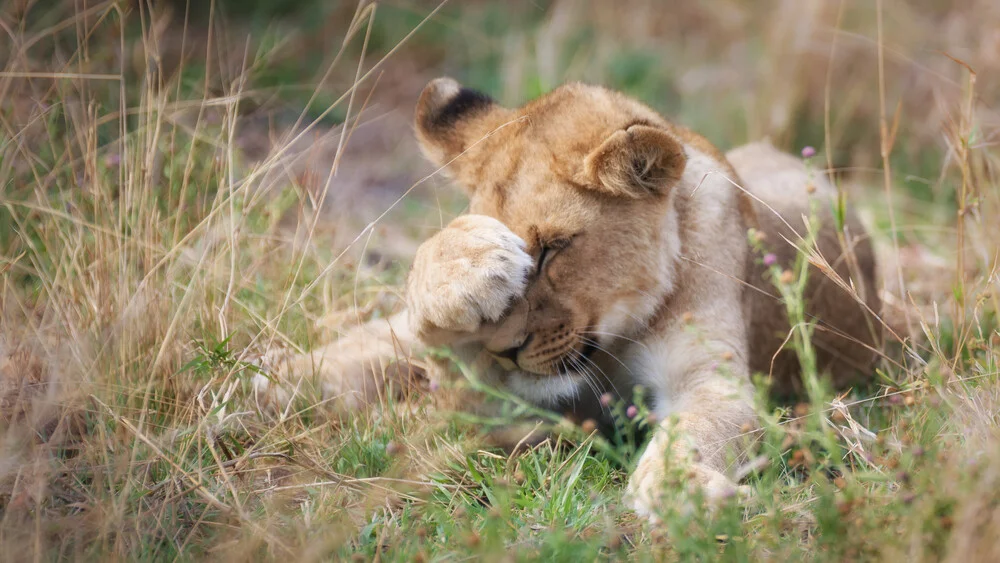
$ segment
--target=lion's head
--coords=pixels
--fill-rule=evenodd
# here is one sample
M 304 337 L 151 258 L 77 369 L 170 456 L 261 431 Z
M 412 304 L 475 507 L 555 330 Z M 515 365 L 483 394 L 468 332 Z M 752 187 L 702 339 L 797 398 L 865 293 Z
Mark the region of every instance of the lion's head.
M 521 395 L 555 395 L 569 393 L 587 370 L 590 355 L 617 340 L 637 338 L 653 319 L 674 284 L 679 240 L 671 192 L 681 179 L 688 158 L 674 128 L 653 110 L 623 95 L 599 87 L 568 84 L 520 108 L 511 110 L 449 78 L 433 80 L 423 91 L 416 110 L 416 134 L 427 157 L 447 172 L 470 196 L 470 212 L 495 217 L 524 239 L 536 265 L 524 302 L 515 304 L 504 323 L 503 337 L 486 345 L 510 372 L 508 385 Z

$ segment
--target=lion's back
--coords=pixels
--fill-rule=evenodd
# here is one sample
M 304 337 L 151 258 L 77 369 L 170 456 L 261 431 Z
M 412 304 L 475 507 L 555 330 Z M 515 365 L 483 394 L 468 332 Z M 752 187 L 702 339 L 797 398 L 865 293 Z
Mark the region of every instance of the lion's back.
M 836 387 L 844 387 L 870 376 L 872 362 L 881 337 L 879 321 L 867 311 L 878 312 L 880 308 L 876 285 L 876 258 L 871 242 L 861 221 L 849 207 L 846 211 L 845 225 L 853 247 L 853 257 L 843 252 L 832 211 L 837 192 L 821 170 L 808 168 L 802 160 L 779 150 L 765 142 L 757 142 L 732 150 L 726 155 L 747 190 L 752 194 L 760 230 L 765 234 L 765 246 L 783 268 L 791 268 L 797 252 L 785 239 L 795 241 L 806 232 L 802 217 L 814 213 L 821 225 L 817 239 L 818 249 L 839 277 L 849 285 L 853 285 L 858 295 L 840 286 L 816 268 L 810 268 L 806 313 L 820 325 L 813 335 L 820 369 L 829 372 Z M 753 266 L 748 269 L 749 282 L 760 291 L 749 290 L 751 370 L 773 374 L 774 392 L 779 395 L 792 395 L 801 393 L 798 358 L 789 350 L 778 352 L 790 329 L 786 312 L 759 256 L 755 255 Z

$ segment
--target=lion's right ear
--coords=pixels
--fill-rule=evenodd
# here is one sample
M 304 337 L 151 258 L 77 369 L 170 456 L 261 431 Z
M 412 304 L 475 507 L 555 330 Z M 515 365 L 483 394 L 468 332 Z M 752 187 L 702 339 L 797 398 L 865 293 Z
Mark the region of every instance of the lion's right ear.
M 616 131 L 584 159 L 584 176 L 588 184 L 611 195 L 638 198 L 645 195 L 664 192 L 677 183 L 683 174 L 687 158 L 683 147 L 679 140 L 664 129 L 645 125 L 633 125 L 624 130 Z
M 488 134 L 495 123 L 504 118 L 508 111 L 500 106 L 486 94 L 462 86 L 452 78 L 436 78 L 425 87 L 418 101 L 415 114 L 415 127 L 418 140 L 426 157 L 437 165 L 442 166 L 450 162 Z

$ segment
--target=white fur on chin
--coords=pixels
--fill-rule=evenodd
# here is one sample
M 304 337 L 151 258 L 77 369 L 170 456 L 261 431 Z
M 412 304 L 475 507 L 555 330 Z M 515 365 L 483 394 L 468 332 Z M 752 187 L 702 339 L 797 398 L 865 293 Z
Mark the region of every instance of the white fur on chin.
M 516 371 L 506 373 L 503 381 L 507 390 L 527 401 L 540 406 L 551 406 L 562 400 L 577 396 L 583 381 L 583 377 L 574 372 L 566 372 L 555 375 L 538 375 Z

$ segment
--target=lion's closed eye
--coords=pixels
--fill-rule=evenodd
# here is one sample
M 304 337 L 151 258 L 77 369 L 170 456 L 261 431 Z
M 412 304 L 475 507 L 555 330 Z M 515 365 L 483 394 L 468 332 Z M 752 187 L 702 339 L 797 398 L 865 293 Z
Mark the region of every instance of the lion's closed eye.
M 541 249 L 537 263 L 537 274 L 543 272 L 547 264 L 561 251 L 567 248 L 572 243 L 572 237 L 561 237 L 547 241 L 541 242 Z

